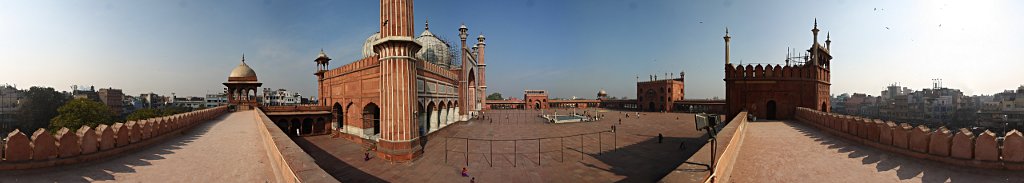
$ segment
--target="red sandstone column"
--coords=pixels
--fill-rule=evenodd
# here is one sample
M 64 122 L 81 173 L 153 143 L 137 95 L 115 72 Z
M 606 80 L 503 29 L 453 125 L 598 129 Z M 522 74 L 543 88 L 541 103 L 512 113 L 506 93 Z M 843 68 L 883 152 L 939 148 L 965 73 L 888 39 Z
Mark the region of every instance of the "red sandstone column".
M 487 88 L 485 75 L 486 71 L 485 56 L 485 51 L 486 43 L 484 42 L 485 38 L 483 34 L 478 36 L 478 41 L 477 45 L 478 49 L 477 53 L 478 67 L 479 71 L 477 74 L 480 95 L 483 99 L 480 100 L 482 106 L 486 106 L 486 97 L 487 95 L 486 90 Z
M 415 108 L 415 63 L 411 56 L 419 50 L 421 46 L 413 40 L 413 0 L 381 0 L 381 42 L 374 44 L 374 50 L 380 57 L 381 89 L 380 100 L 381 115 L 380 138 L 378 142 L 378 155 L 386 159 L 403 161 L 413 159 L 421 150 L 418 143 L 414 142 L 418 132 L 413 129 L 417 126 L 412 112 Z

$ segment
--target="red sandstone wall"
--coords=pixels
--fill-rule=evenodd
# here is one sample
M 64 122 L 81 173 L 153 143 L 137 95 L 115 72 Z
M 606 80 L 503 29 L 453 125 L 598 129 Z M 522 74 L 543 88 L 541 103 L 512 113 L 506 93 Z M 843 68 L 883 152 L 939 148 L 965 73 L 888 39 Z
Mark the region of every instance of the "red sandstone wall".
M 825 112 L 829 107 L 829 93 L 830 85 L 828 81 L 829 71 L 825 68 L 807 65 L 800 67 L 795 67 L 775 65 L 740 65 L 734 66 L 730 64 L 726 66 L 725 76 L 729 114 L 734 114 L 744 110 L 760 118 L 767 118 L 767 106 L 769 101 L 776 101 L 776 118 L 783 119 L 792 119 L 795 107 L 802 107 L 821 110 L 822 103 L 826 104 Z
M 1024 170 L 1024 138 L 1019 131 L 1014 130 L 1008 133 L 1002 142 L 998 141 L 995 133 L 987 131 L 977 135 L 966 129 L 961 129 L 954 131 L 941 127 L 934 130 L 922 125 L 915 127 L 905 123 L 896 124 L 892 122 L 883 122 L 879 120 L 861 119 L 854 117 L 834 114 L 801 107 L 796 110 L 795 116 L 797 120 L 817 127 L 841 137 L 862 143 L 869 146 L 895 153 L 903 154 L 912 157 L 971 167 L 999 169 Z
M 140 148 L 175 134 L 175 132 L 219 116 L 227 111 L 226 105 L 209 109 L 199 110 L 167 117 L 161 117 L 138 121 L 131 121 L 127 123 L 117 123 L 112 126 L 100 125 L 96 128 L 85 126 L 74 132 L 66 128 L 62 128 L 53 134 L 41 128 L 32 133 L 31 138 L 21 131 L 16 130 L 6 135 L 8 140 L 4 147 L 0 161 L 0 170 L 25 169 L 71 164 L 108 157 L 118 156 L 122 152 L 132 149 Z M 161 127 L 158 123 L 166 125 L 166 129 Z

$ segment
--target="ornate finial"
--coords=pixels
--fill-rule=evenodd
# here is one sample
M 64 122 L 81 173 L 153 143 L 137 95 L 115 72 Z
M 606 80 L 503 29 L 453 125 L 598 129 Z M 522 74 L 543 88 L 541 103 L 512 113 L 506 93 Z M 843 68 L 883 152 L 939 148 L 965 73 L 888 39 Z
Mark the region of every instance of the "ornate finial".
M 425 30 L 429 30 L 429 18 L 426 18 L 425 23 Z
M 817 22 L 815 17 L 814 19 L 814 27 L 816 30 L 817 26 Z
M 726 26 L 725 31 L 725 32 L 728 37 L 729 31 L 728 26 L 727 28 Z
M 245 63 L 245 56 L 243 52 L 241 59 L 242 63 Z
M 830 31 L 827 31 L 826 41 L 829 41 L 830 39 Z

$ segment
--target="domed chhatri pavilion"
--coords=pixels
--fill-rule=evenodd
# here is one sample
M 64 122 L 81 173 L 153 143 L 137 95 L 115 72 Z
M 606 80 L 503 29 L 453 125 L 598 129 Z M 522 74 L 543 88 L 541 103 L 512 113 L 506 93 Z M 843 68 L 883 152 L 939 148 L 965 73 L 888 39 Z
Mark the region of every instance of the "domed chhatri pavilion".
M 466 43 L 468 29 L 464 24 L 457 29 L 460 40 L 458 47 L 431 31 L 428 22 L 418 37 L 414 33 L 412 0 L 387 1 L 407 6 L 381 6 L 381 29 L 367 38 L 362 47 L 363 58 L 338 67 L 330 67 L 331 58 L 321 51 L 315 60 L 318 67 L 316 72 L 320 105 L 330 107 L 333 120 L 329 126 L 338 135 L 358 143 L 375 147 L 377 156 L 391 161 L 405 161 L 417 158 L 422 152 L 423 137 L 456 122 L 470 120 L 483 109 L 486 90 L 485 77 L 485 36 L 479 35 L 475 44 L 469 47 Z
M 258 106 L 256 93 L 262 84 L 263 83 L 258 82 L 256 72 L 245 63 L 245 58 L 243 54 L 241 61 L 241 64 L 234 68 L 231 72 L 228 78 L 228 82 L 223 83 L 227 88 L 227 92 L 228 103 L 237 106 L 239 110 L 248 110 Z

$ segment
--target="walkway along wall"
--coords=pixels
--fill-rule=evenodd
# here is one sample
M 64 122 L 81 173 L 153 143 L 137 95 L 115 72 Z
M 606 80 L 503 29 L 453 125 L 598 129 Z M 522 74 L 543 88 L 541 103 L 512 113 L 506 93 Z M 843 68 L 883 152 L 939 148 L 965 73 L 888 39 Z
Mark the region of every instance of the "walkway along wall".
M 980 134 L 975 135 L 968 129 L 951 130 L 944 127 L 936 129 L 931 129 L 923 125 L 915 127 L 905 123 L 885 122 L 881 120 L 834 114 L 806 108 L 797 108 L 795 117 L 800 121 L 846 139 L 879 149 L 916 158 L 932 160 L 962 166 L 995 169 L 1024 170 L 1024 137 L 1021 132 L 1015 130 L 1007 133 L 1002 141 L 998 141 L 995 133 L 986 130 Z
M 270 165 L 273 169 L 276 182 L 338 182 L 315 163 L 315 160 L 305 152 L 296 144 L 289 137 L 286 133 L 279 128 L 275 124 L 261 109 L 255 109 L 253 113 L 256 119 L 257 125 L 261 139 L 266 150 Z
M 730 121 L 718 130 L 716 137 L 718 143 L 711 143 L 710 141 L 703 146 L 681 165 L 660 180 L 658 182 L 728 182 L 728 178 L 732 171 L 733 166 L 738 155 L 744 139 L 748 121 L 746 117 L 748 113 L 747 111 L 741 111 Z M 712 164 L 714 161 L 713 172 L 708 169 Z M 714 153 L 714 160 L 712 160 L 711 153 Z M 704 134 L 703 139 L 709 137 Z M 716 151 L 711 151 L 713 146 Z
M 64 128 L 60 129 L 53 135 L 45 129 L 40 128 L 31 134 L 31 138 L 20 131 L 16 130 L 6 135 L 7 141 L 3 144 L 2 159 L 0 159 L 0 170 L 29 169 L 79 163 L 116 156 L 144 148 L 168 138 L 180 135 L 182 131 L 187 130 L 200 123 L 219 117 L 227 111 L 226 106 L 222 106 L 174 115 L 124 123 L 116 123 L 110 126 L 101 124 L 94 129 L 86 126 L 74 131 Z

